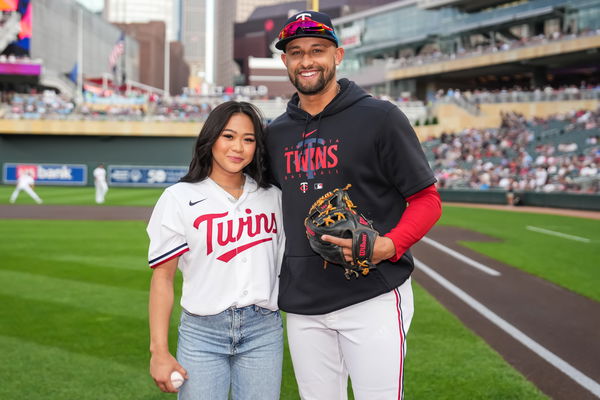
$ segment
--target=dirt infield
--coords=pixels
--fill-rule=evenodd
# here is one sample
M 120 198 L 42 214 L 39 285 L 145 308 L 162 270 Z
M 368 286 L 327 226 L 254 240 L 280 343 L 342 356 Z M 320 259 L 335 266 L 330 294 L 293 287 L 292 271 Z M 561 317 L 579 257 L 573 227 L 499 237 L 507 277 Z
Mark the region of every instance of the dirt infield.
M 452 227 L 440 226 L 435 228 L 412 249 L 416 260 L 414 279 L 473 331 L 481 337 L 529 380 L 553 399 L 600 399 L 600 343 L 598 336 L 600 325 L 600 303 L 583 297 L 510 266 L 484 256 L 458 244 L 460 240 L 475 241 L 488 241 L 493 239 L 471 231 Z M 0 219 L 149 220 L 152 208 L 144 207 L 19 205 L 0 205 Z M 453 203 L 446 203 L 454 206 L 481 207 L 519 212 L 547 213 L 600 220 L 600 212 L 528 207 L 516 207 Z M 491 270 L 473 268 L 472 263 L 465 262 L 464 256 Z M 458 253 L 463 259 L 448 252 L 444 248 Z
M 494 209 L 506 211 L 519 212 L 524 212 L 544 214 L 562 215 L 567 216 L 600 220 L 600 212 L 596 211 L 578 210 L 554 208 L 523 206 L 494 205 L 466 203 L 459 203 L 445 202 L 444 204 L 461 207 Z
M 527 378 L 553 399 L 597 399 L 588 387 L 600 394 L 596 386 L 600 379 L 600 343 L 597 339 L 600 325 L 600 303 L 576 294 L 518 269 L 482 255 L 458 244 L 458 240 L 477 241 L 490 241 L 489 237 L 470 231 L 453 227 L 441 226 L 434 227 L 424 240 L 413 246 L 413 253 L 417 261 L 413 278 L 467 326 L 481 337 Z M 434 241 L 492 269 L 487 273 L 431 245 Z M 586 388 L 580 384 L 590 378 L 594 382 Z

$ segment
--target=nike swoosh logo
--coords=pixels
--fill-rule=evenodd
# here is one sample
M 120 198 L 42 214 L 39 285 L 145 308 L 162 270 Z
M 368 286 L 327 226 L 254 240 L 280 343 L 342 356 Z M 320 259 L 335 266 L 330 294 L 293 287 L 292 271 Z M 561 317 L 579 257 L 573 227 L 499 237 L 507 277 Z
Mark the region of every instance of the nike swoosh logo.
M 189 202 L 189 206 L 193 206 L 207 199 L 203 199 L 193 202 L 190 200 Z
M 311 135 L 318 130 L 316 129 L 312 131 L 304 134 L 303 137 L 305 138 Z

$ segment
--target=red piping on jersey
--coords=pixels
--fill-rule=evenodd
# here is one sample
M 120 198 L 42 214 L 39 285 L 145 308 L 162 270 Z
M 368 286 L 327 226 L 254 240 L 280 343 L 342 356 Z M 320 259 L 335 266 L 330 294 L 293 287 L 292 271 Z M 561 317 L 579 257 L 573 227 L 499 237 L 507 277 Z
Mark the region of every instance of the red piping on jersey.
M 244 251 L 261 243 L 274 240 L 271 238 L 266 238 L 268 239 L 263 239 L 252 242 L 234 249 L 227 252 L 218 257 L 217 259 L 221 261 L 228 262 L 234 257 L 238 254 Z
M 166 259 L 161 261 L 156 264 L 151 266 L 152 270 L 160 265 L 164 264 L 164 263 L 173 259 L 180 256 L 190 250 L 187 248 L 177 253 Z
M 401 257 L 411 246 L 417 242 L 430 230 L 440 217 L 442 212 L 441 205 L 441 199 L 434 185 L 432 185 L 407 198 L 408 206 L 404 212 L 397 225 L 391 231 L 384 235 L 392 240 L 396 249 L 396 255 L 388 260 L 393 262 L 398 261 Z

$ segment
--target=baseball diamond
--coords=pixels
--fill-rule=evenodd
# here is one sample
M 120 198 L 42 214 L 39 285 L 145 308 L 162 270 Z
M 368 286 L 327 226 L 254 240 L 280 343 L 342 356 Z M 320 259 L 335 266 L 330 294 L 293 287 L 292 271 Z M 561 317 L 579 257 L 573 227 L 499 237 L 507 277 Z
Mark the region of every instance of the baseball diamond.
M 595 339 L 600 321 L 600 304 L 596 302 L 469 249 L 459 243 L 463 241 L 490 241 L 496 239 L 465 229 L 438 225 L 427 236 L 428 240 L 419 242 L 413 249 L 416 260 L 415 281 L 426 289 L 464 324 L 482 338 L 515 368 L 552 399 L 594 399 L 599 397 L 600 365 L 600 343 Z M 152 209 L 147 207 L 0 205 L 0 219 L 16 219 L 148 220 Z M 546 209 L 527 207 L 512 208 L 501 206 L 467 205 L 471 207 L 484 207 L 520 212 L 549 213 L 582 217 L 600 221 L 600 212 L 558 209 Z M 466 258 L 485 265 L 498 274 L 487 274 L 454 257 L 449 257 L 443 249 L 451 249 Z M 568 316 L 557 323 L 556 316 Z

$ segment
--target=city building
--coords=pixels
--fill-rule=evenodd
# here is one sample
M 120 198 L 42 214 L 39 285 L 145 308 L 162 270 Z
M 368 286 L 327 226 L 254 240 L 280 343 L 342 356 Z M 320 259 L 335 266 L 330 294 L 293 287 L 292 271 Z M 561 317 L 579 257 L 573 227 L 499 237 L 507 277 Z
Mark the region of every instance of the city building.
M 161 21 L 165 23 L 166 27 L 168 41 L 175 41 L 180 40 L 180 0 L 104 0 L 103 16 L 112 23 L 144 23 L 152 21 Z
M 235 66 L 233 60 L 233 33 L 235 17 L 235 0 L 182 0 L 181 7 L 181 18 L 182 41 L 185 50 L 185 59 L 190 69 L 189 86 L 194 92 L 204 94 L 214 91 L 216 86 L 220 88 L 234 85 Z
M 255 8 L 260 6 L 264 6 L 276 4 L 287 3 L 295 1 L 296 0 L 237 0 L 236 13 L 236 17 L 235 21 L 238 23 L 246 21 L 250 15 L 254 12 Z
M 139 73 L 139 82 L 154 88 L 165 89 L 165 35 L 166 27 L 164 22 L 160 21 L 151 21 L 143 23 L 115 23 L 116 26 L 137 41 L 139 46 L 139 58 L 141 67 Z
M 4 82 L 4 86 L 25 83 L 28 87 L 51 88 L 71 96 L 75 94 L 77 78 L 79 74 L 85 79 L 113 75 L 113 69 L 109 62 L 109 57 L 123 34 L 119 29 L 74 1 L 66 0 L 15 1 L 14 9 L 3 9 L 3 15 L 8 18 L 7 23 L 0 32 L 0 50 L 5 57 L 23 57 L 40 66 L 33 72 L 24 72 L 19 75 L 0 75 L 0 82 Z M 123 41 L 122 54 L 118 60 L 118 74 L 137 81 L 139 66 L 138 62 L 139 49 L 137 41 L 125 34 Z M 17 30 L 10 30 L 11 26 Z

